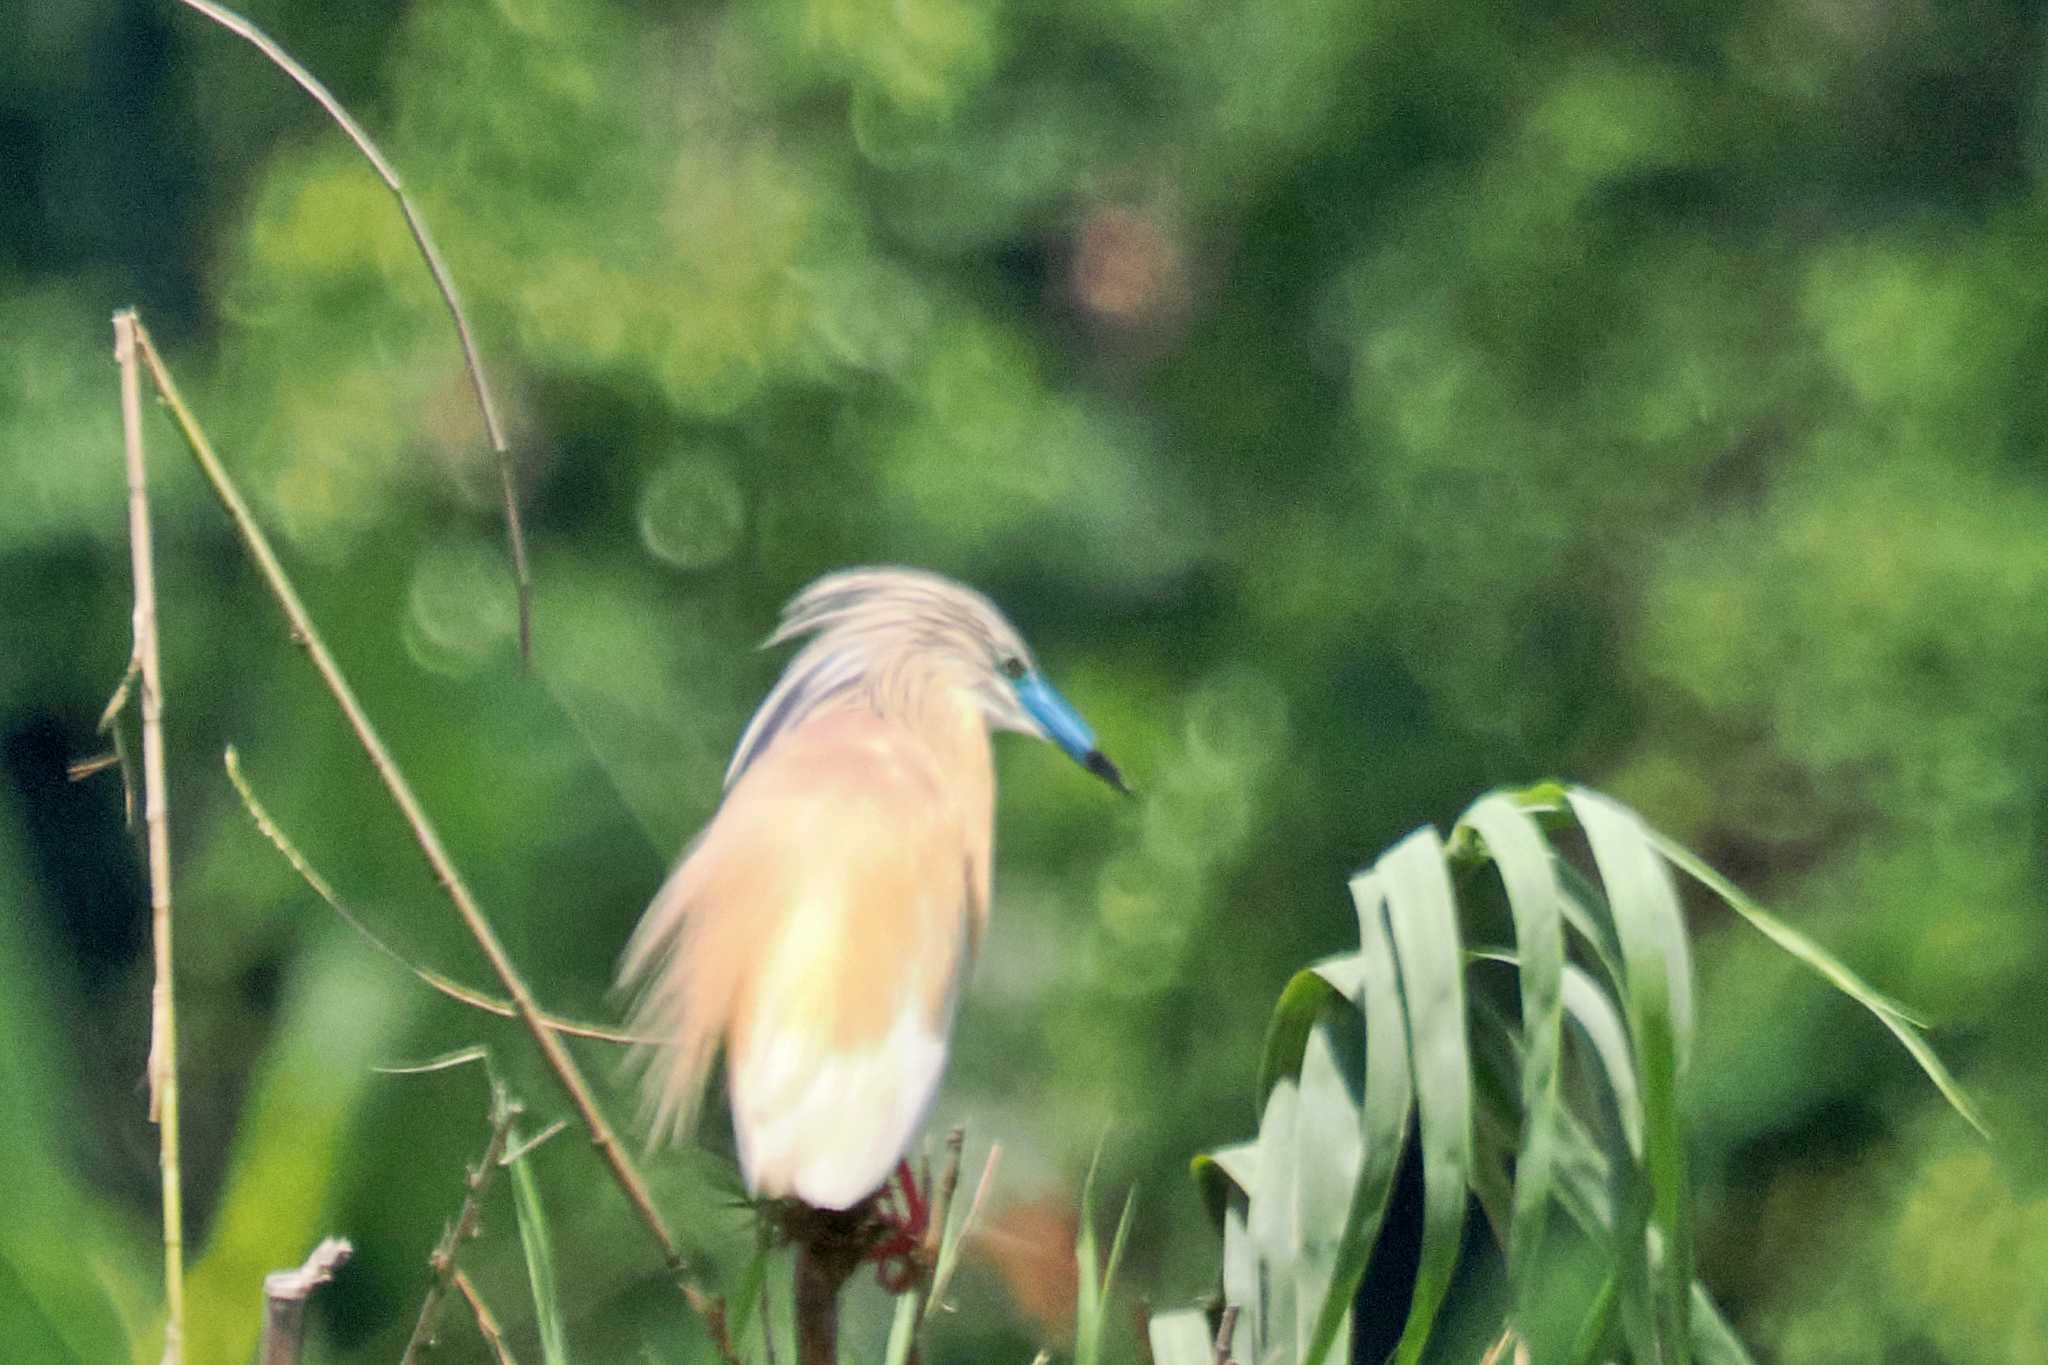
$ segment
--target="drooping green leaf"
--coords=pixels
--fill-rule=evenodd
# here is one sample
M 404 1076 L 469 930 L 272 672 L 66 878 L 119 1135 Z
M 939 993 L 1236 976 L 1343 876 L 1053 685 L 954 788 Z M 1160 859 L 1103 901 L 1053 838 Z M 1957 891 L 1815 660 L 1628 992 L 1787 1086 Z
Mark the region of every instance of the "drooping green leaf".
M 1511 1283 L 1518 1313 L 1527 1307 L 1548 1216 L 1556 1132 L 1563 1110 L 1560 1080 L 1565 952 L 1561 894 L 1553 856 L 1533 818 L 1503 795 L 1493 794 L 1476 803 L 1460 822 L 1479 831 L 1500 873 L 1515 925 L 1523 1028 L 1521 1070 L 1522 1136 L 1517 1156 L 1508 1252 Z
M 1985 1138 L 1991 1137 L 1982 1116 L 1920 1032 L 1926 1025 L 1906 1008 L 1869 985 L 1815 941 L 1782 921 L 1686 848 L 1655 830 L 1646 830 L 1650 842 L 1663 857 L 1719 897 L 1725 904 L 1795 959 L 1874 1014 L 1891 1031 L 1956 1112 Z
M 1408 1320 L 1393 1359 L 1404 1365 L 1420 1359 L 1456 1269 L 1461 1244 L 1472 1155 L 1472 1095 L 1460 934 L 1442 843 L 1434 830 L 1425 826 L 1382 857 L 1377 870 L 1386 887 L 1387 918 L 1395 948 L 1406 1012 L 1421 1144 L 1424 1192 L 1423 1238 L 1416 1285 Z
M 1280 1077 L 1298 1075 L 1303 1054 L 1321 1011 L 1335 999 L 1355 999 L 1361 967 L 1356 953 L 1330 958 L 1297 972 L 1284 988 L 1270 1016 L 1262 1054 L 1257 1094 L 1261 1106 Z
M 1570 806 L 1587 834 L 1619 940 L 1626 979 L 1623 1000 L 1639 1075 L 1644 1114 L 1643 1190 L 1625 1189 L 1619 1238 L 1631 1236 L 1637 1196 L 1647 1200 L 1651 1292 L 1657 1307 L 1658 1346 L 1677 1365 L 1685 1365 L 1690 1349 L 1688 1288 L 1691 1282 L 1690 1197 L 1678 1107 L 1678 1086 L 1691 1045 L 1693 1014 L 1690 958 L 1684 923 L 1668 870 L 1635 814 L 1597 793 L 1574 788 Z

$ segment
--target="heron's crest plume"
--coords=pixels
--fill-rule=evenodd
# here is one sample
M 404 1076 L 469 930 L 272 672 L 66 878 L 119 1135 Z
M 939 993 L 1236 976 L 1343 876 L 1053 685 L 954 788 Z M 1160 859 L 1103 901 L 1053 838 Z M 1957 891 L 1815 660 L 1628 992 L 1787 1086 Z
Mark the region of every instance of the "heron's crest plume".
M 754 715 L 736 749 L 725 779 L 728 787 L 778 738 L 824 705 L 860 693 L 880 704 L 914 693 L 920 686 L 943 680 L 974 690 L 993 727 L 1029 730 L 1035 728 L 1004 682 L 1004 669 L 1025 670 L 1032 666 L 1028 647 L 999 609 L 982 593 L 931 572 L 894 567 L 865 567 L 836 572 L 816 580 L 789 602 L 764 649 L 810 636 Z

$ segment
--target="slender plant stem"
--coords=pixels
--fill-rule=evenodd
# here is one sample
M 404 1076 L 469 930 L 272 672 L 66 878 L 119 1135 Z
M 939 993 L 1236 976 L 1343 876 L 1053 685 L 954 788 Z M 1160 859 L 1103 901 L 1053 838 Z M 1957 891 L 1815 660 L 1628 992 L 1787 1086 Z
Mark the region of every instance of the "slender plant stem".
M 454 1286 L 469 1305 L 481 1336 L 498 1365 L 517 1365 L 505 1341 L 501 1327 L 464 1270 L 456 1269 L 454 1277 Z
M 267 539 L 178 390 L 146 330 L 137 319 L 132 324 L 137 349 L 193 455 L 286 618 L 291 638 L 303 648 L 412 832 L 434 876 L 505 989 L 524 1024 L 582 1120 L 599 1155 L 657 1245 L 668 1270 L 690 1307 L 702 1318 L 725 1359 L 734 1359 L 722 1305 L 691 1281 L 689 1264 L 653 1203 L 645 1183 L 597 1104 L 576 1062 L 549 1024 L 489 921 L 465 884 L 419 801 L 380 738 L 326 646 Z
M 464 1200 L 455 1221 L 449 1225 L 429 1258 L 433 1273 L 413 1331 L 401 1357 L 400 1365 L 413 1365 L 420 1353 L 432 1346 L 439 1312 L 457 1273 L 456 1259 L 462 1246 L 476 1235 L 484 1197 L 500 1166 L 513 1125 L 522 1109 L 494 1079 L 491 1086 L 490 1136 L 479 1164 L 467 1172 Z
M 324 1238 L 298 1269 L 270 1273 L 264 1280 L 265 1318 L 257 1365 L 298 1365 L 303 1348 L 306 1304 L 314 1289 L 330 1281 L 353 1253 L 352 1245 L 344 1239 Z
M 467 372 L 497 464 L 518 601 L 518 618 L 521 658 L 530 660 L 532 588 L 523 525 L 518 508 L 516 472 L 468 318 L 460 302 L 452 276 L 420 213 L 404 188 L 395 169 L 365 131 L 324 84 L 265 33 L 241 15 L 209 0 L 178 0 L 184 5 L 247 41 L 314 99 L 356 146 L 392 194 L 453 321 Z
M 473 989 L 441 973 L 414 963 L 374 932 L 296 848 L 255 795 L 241 769 L 238 751 L 231 745 L 224 752 L 224 765 L 231 781 L 256 827 L 290 864 L 310 890 L 376 951 L 440 994 L 478 1010 L 505 1019 L 518 1019 L 518 1011 L 510 1001 Z M 620 1045 L 653 1044 L 659 1040 L 603 1026 L 542 1013 L 543 1022 L 555 1032 Z
M 166 1314 L 165 1365 L 180 1365 L 185 1332 L 184 1253 L 168 817 L 168 802 L 163 739 L 163 697 L 151 535 L 141 423 L 140 376 L 136 358 L 142 329 L 131 309 L 113 315 L 124 437 L 134 598 L 134 652 L 139 672 L 144 788 L 144 809 L 155 973 L 148 1072 L 150 1117 L 159 1127 Z

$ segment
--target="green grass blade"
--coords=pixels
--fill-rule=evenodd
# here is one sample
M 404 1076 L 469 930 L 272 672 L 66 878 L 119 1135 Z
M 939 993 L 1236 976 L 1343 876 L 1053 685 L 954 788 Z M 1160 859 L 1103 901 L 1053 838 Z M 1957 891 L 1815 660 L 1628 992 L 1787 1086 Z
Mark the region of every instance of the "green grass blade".
M 1695 1358 L 1703 1365 L 1754 1365 L 1753 1359 L 1722 1316 L 1703 1286 L 1695 1280 L 1691 1289 L 1692 1318 L 1692 1345 Z
M 1100 1299 L 1107 1318 L 1107 1305 L 1114 1291 L 1118 1274 L 1126 1247 L 1135 1207 L 1136 1188 L 1127 1193 L 1104 1267 Z M 1098 1338 L 1096 1351 L 1099 1358 L 1100 1342 Z
M 1611 1274 L 1602 1284 L 1588 1308 L 1568 1358 L 1570 1365 L 1594 1365 L 1601 1359 L 1612 1325 L 1616 1305 L 1617 1283 Z
M 1686 1365 L 1690 1350 L 1688 1289 L 1692 1279 L 1689 1197 L 1678 1105 L 1678 1081 L 1691 1045 L 1693 1017 L 1690 959 L 1682 915 L 1667 867 L 1637 816 L 1602 795 L 1574 788 L 1570 803 L 1591 845 L 1621 949 L 1626 980 L 1623 1000 L 1634 1048 L 1644 1112 L 1644 1176 L 1647 1182 L 1647 1219 L 1654 1248 L 1650 1264 L 1660 1346 L 1674 1365 Z M 1626 1199 L 1618 1240 L 1631 1236 L 1635 1210 L 1632 1198 Z
M 518 1231 L 525 1258 L 545 1365 L 567 1365 L 566 1329 L 559 1296 L 550 1223 L 545 1212 L 529 1155 L 522 1155 L 507 1163 L 511 1178 Z M 511 1135 L 510 1146 L 518 1147 L 517 1132 Z
M 1075 1247 L 1077 1274 L 1077 1301 L 1075 1325 L 1075 1354 L 1077 1365 L 1084 1365 L 1093 1356 L 1090 1342 L 1099 1336 L 1103 1311 L 1098 1273 L 1099 1255 L 1095 1226 L 1095 1200 L 1094 1189 L 1101 1153 L 1099 1144 L 1085 1177 L 1080 1198 L 1079 1221 Z
M 1107 1305 L 1124 1248 L 1133 1212 L 1135 1192 L 1127 1196 L 1106 1262 L 1100 1261 L 1094 1225 L 1095 1209 L 1094 1185 L 1100 1158 L 1099 1149 L 1084 1181 L 1076 1246 L 1078 1281 L 1075 1346 L 1075 1365 L 1099 1365 L 1107 1321 Z M 914 1302 L 909 1315 L 914 1326 L 916 1318 Z M 898 1302 L 898 1319 L 904 1316 L 903 1304 Z M 914 1294 L 901 1297 L 914 1300 Z
M 1299 1104 L 1296 1122 L 1295 1182 L 1291 1192 L 1297 1241 L 1293 1267 L 1297 1343 L 1311 1344 L 1335 1277 L 1354 1187 L 1359 1179 L 1363 1155 L 1361 1079 L 1356 1061 L 1356 1026 L 1346 1034 L 1335 1010 L 1352 1008 L 1332 992 L 1329 1005 L 1308 1037 L 1299 1066 Z M 1300 1365 L 1322 1365 L 1322 1358 L 1302 1353 Z M 1349 1340 L 1345 1322 L 1340 1321 L 1337 1339 Z
M 1460 1252 L 1472 1155 L 1472 1080 L 1468 1048 L 1462 953 L 1453 895 L 1441 839 L 1427 826 L 1395 846 L 1377 865 L 1386 887 L 1388 918 L 1400 973 L 1419 1123 L 1424 1187 L 1424 1226 L 1417 1280 L 1408 1320 L 1393 1358 L 1400 1365 L 1411 1365 L 1421 1357 L 1454 1274 Z
M 1563 1002 L 1571 1020 L 1594 1054 L 1617 1112 L 1618 1120 L 1631 1153 L 1640 1160 L 1643 1152 L 1643 1108 L 1625 1025 L 1614 1004 L 1591 976 L 1575 966 L 1568 966 L 1563 978 Z
M 1181 1309 L 1153 1315 L 1148 1321 L 1148 1339 L 1153 1365 L 1213 1365 L 1214 1347 L 1206 1313 L 1200 1309 Z
M 1874 1014 L 1891 1031 L 1956 1112 L 1988 1140 L 1990 1135 L 1982 1116 L 1919 1031 L 1926 1025 L 1897 1002 L 1876 990 L 1816 942 L 1782 921 L 1679 843 L 1651 829 L 1647 836 L 1660 855 L 1712 892 L 1750 924 L 1796 960 Z
M 1460 822 L 1478 831 L 1500 872 L 1515 926 L 1523 1028 L 1521 1071 L 1522 1124 L 1517 1156 L 1508 1249 L 1511 1289 L 1518 1313 L 1528 1307 L 1549 1214 L 1553 1160 L 1563 1108 L 1560 1081 L 1563 1015 L 1562 983 L 1565 960 L 1562 892 L 1556 875 L 1553 855 L 1533 817 L 1498 793 L 1476 803 Z
M 896 1295 L 890 1331 L 885 1348 L 884 1365 L 905 1365 L 909 1358 L 921 1318 L 919 1293 L 912 1291 Z

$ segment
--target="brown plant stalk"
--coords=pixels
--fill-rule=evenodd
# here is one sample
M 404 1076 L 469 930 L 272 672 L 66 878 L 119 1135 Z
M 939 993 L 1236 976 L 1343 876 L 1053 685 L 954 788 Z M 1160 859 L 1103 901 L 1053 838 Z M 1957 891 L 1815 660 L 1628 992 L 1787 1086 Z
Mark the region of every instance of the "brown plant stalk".
M 142 328 L 131 310 L 114 314 L 115 352 L 119 367 L 134 600 L 134 667 L 139 680 L 143 753 L 144 813 L 155 971 L 148 1073 L 150 1119 L 158 1125 L 166 1310 L 164 1362 L 169 1365 L 182 1362 L 185 1321 L 183 1225 L 167 791 L 163 738 L 163 697 L 151 536 L 141 424 L 140 376 L 136 361 Z
M 497 1365 L 517 1365 L 505 1341 L 501 1327 L 466 1273 L 458 1268 L 454 1276 L 454 1286 L 470 1307 L 480 1334 Z

